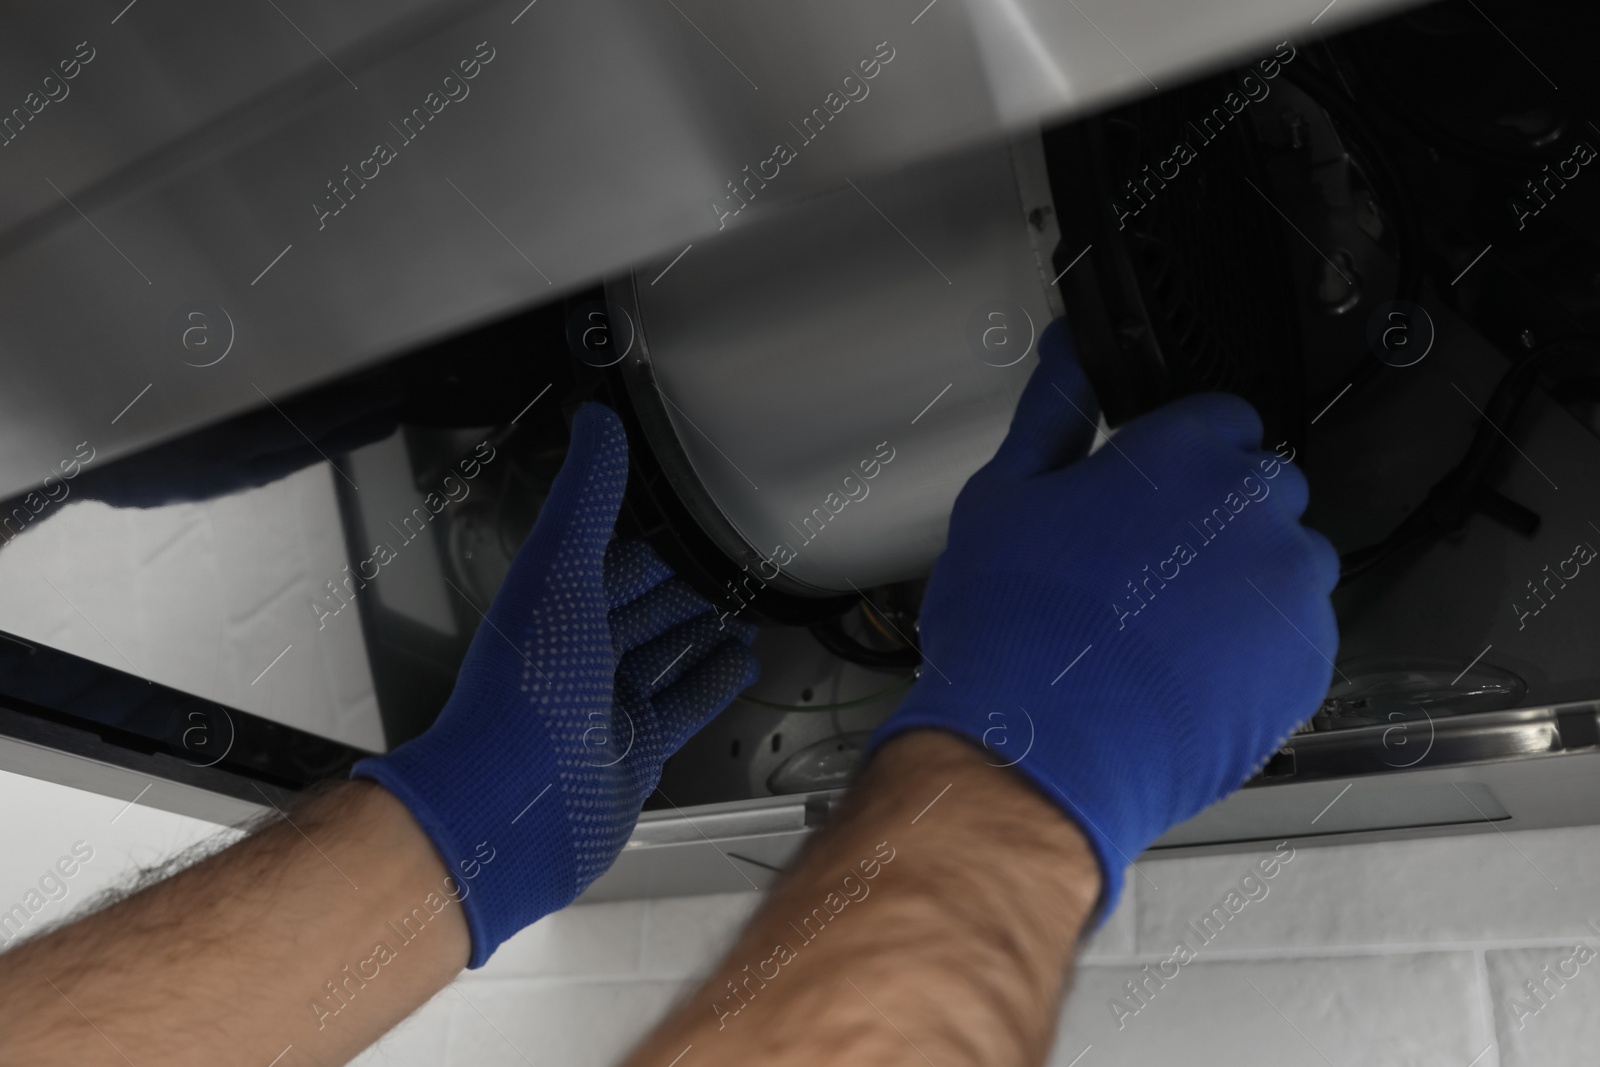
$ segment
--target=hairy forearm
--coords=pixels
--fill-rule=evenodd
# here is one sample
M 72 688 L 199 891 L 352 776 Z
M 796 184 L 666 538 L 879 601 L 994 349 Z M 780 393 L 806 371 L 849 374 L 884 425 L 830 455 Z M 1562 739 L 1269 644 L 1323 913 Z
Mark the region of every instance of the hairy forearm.
M 374 784 L 342 784 L 241 843 L 81 920 L 0 955 L 0 1062 L 38 1064 L 196 1064 L 277 1062 L 278 1067 L 343 1063 L 419 1006 L 460 971 L 468 956 L 469 936 L 456 897 L 471 884 L 452 881 L 433 847 L 398 801 Z
M 824 1063 L 1032 1066 L 1046 1056 L 1077 940 L 1099 891 L 1099 870 L 1076 828 L 1014 772 L 989 766 L 983 752 L 949 735 L 919 731 L 885 746 L 841 810 L 763 907 L 715 974 L 627 1062 L 634 1067 L 662 1067 L 683 1053 L 679 1067 L 728 1062 L 759 1062 L 769 1066 Z

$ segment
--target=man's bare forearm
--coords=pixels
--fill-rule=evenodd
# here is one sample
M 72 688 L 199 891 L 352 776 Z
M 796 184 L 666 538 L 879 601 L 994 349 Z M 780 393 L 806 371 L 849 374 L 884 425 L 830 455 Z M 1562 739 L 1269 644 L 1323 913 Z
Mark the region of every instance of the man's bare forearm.
M 887 744 L 837 817 L 767 904 L 714 977 L 629 1062 L 665 1065 L 687 1049 L 714 1061 L 815 1062 L 820 1055 L 864 1063 L 1035 1064 L 1044 1057 L 1077 938 L 1100 889 L 1097 867 L 1076 828 L 1017 774 L 987 765 L 983 752 L 949 735 L 920 731 Z M 281 1066 L 343 1063 L 428 999 L 464 966 L 470 945 L 457 896 L 493 862 L 492 846 L 454 879 L 404 807 L 378 786 L 354 782 L 339 787 L 291 817 L 167 880 L 0 957 L 0 1061 L 39 1064 L 275 1062 Z
M 1100 872 L 1075 826 L 1016 772 L 988 765 L 986 753 L 948 734 L 916 731 L 884 746 L 842 809 L 764 906 L 714 975 L 626 1061 L 633 1067 L 691 1067 L 711 1063 L 761 1063 L 768 1067 L 825 1062 L 1003 1067 L 1039 1064 L 1046 1056 L 1076 944 L 1100 890 Z
M 466 964 L 470 939 L 457 899 L 472 883 L 448 878 L 444 864 L 403 806 L 375 784 L 343 783 L 269 828 L 169 879 L 0 956 L 0 1063 L 213 1065 L 219 1063 L 342 1064 L 427 1000 Z

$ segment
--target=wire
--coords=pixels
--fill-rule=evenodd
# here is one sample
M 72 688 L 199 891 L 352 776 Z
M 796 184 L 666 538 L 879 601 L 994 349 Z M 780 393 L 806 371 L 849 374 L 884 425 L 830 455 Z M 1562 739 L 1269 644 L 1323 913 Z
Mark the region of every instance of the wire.
M 872 626 L 884 637 L 898 648 L 908 647 L 906 641 L 898 634 L 887 629 L 875 606 L 863 598 L 861 605 L 863 615 Z
M 898 680 L 892 685 L 864 697 L 848 701 L 822 705 L 780 703 L 767 701 L 741 694 L 734 699 L 766 708 L 788 711 L 809 712 L 835 712 L 869 704 L 909 686 L 915 679 L 915 675 L 906 675 Z
M 882 650 L 869 647 L 845 631 L 840 616 L 814 623 L 810 628 L 811 634 L 826 650 L 846 661 L 875 670 L 901 671 L 918 666 L 921 662 L 920 652 L 914 647 L 906 647 L 890 650 Z
M 1463 459 L 1431 488 L 1424 502 L 1377 543 L 1345 554 L 1341 559 L 1341 586 L 1404 552 L 1428 544 L 1440 537 L 1459 532 L 1473 512 L 1482 510 L 1501 518 L 1510 510 L 1532 514 L 1494 493 L 1487 483 L 1493 464 L 1503 453 L 1520 410 L 1536 384 L 1540 373 L 1555 355 L 1576 345 L 1600 354 L 1600 337 L 1577 335 L 1546 342 L 1505 372 L 1485 408 L 1477 429 Z M 1592 369 L 1564 376 L 1562 380 L 1592 378 Z M 1531 534 L 1538 524 L 1536 520 L 1519 524 L 1524 533 Z
M 1552 162 L 1559 156 L 1546 146 L 1526 146 L 1518 150 L 1507 145 L 1497 146 L 1455 133 L 1436 118 L 1423 114 L 1410 96 L 1397 88 L 1380 58 L 1371 54 L 1370 41 L 1352 35 L 1346 50 L 1358 72 L 1375 88 L 1385 107 L 1384 115 L 1402 127 L 1405 132 L 1431 148 L 1464 161 L 1493 167 L 1504 173 L 1514 173 L 1545 162 Z

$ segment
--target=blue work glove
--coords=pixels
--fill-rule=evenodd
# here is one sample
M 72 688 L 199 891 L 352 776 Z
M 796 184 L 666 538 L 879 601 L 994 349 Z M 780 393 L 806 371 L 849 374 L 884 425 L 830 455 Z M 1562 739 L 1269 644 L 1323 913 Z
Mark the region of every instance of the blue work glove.
M 993 765 L 1014 764 L 1077 823 L 1096 854 L 1103 875 L 1100 920 L 1114 909 L 1126 865 L 1166 830 L 1240 787 L 1318 706 L 1329 685 L 1338 632 L 1329 597 L 1339 573 L 1339 558 L 1325 538 L 1299 524 L 1309 490 L 1299 470 L 1261 448 L 1262 423 L 1246 401 L 1222 393 L 1189 396 L 1126 424 L 1106 445 L 1085 459 L 1098 409 L 1061 320 L 1041 338 L 1040 362 L 1021 398 L 1008 435 L 992 461 L 972 476 L 954 504 L 946 550 L 933 569 L 919 621 L 925 665 L 904 702 L 874 736 L 871 749 L 910 729 L 943 728 L 988 747 Z
M 430 730 L 385 755 L 358 761 L 351 774 L 379 782 L 408 807 L 457 881 L 472 940 L 471 968 L 481 966 L 500 943 L 539 918 L 564 907 L 611 865 L 631 833 L 643 803 L 659 780 L 663 761 L 757 676 L 752 627 L 734 620 L 720 624 L 712 605 L 673 573 L 643 542 L 611 542 L 627 474 L 627 438 L 616 414 L 591 402 L 575 414 L 569 451 L 538 518 L 469 648 L 451 697 Z

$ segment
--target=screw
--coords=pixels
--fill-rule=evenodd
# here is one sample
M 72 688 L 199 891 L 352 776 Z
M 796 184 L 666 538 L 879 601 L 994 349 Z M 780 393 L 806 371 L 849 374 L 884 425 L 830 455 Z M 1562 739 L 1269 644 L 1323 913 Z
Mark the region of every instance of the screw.
M 1290 147 L 1295 150 L 1301 150 L 1307 144 L 1306 131 L 1307 124 L 1303 116 L 1297 111 L 1293 111 L 1286 115 L 1284 119 L 1289 135 Z

